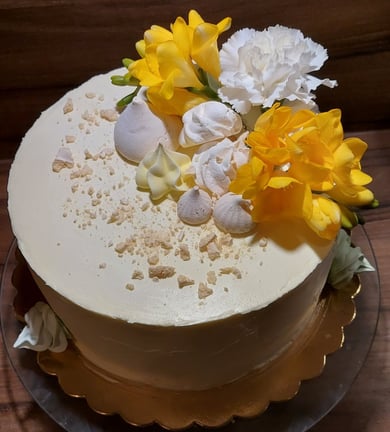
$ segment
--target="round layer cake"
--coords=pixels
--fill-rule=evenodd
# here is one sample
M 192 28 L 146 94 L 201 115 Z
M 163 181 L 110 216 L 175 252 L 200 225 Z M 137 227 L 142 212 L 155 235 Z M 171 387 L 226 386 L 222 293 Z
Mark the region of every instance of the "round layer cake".
M 177 217 L 177 202 L 173 199 L 151 200 L 148 192 L 138 189 L 135 181 L 136 165 L 128 162 L 115 151 L 114 128 L 120 114 L 115 106 L 128 90 L 111 85 L 110 73 L 93 78 L 69 93 L 42 114 L 24 138 L 11 169 L 9 180 L 9 209 L 12 225 L 19 247 L 47 301 L 69 331 L 75 345 L 87 363 L 109 376 L 169 389 L 203 389 L 222 385 L 246 375 L 256 368 L 265 367 L 290 346 L 311 320 L 331 265 L 333 241 L 321 239 L 301 221 L 283 225 L 263 224 L 249 235 L 232 235 L 218 229 L 212 219 L 198 227 L 185 224 Z M 141 126 L 147 131 L 148 123 Z

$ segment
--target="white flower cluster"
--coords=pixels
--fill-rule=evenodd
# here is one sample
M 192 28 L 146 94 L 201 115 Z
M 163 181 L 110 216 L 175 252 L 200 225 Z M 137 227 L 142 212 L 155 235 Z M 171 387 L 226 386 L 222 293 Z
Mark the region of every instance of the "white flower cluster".
M 336 81 L 327 79 L 319 79 L 309 74 L 314 71 L 319 70 L 327 58 L 327 51 L 322 46 L 303 36 L 301 31 L 278 25 L 262 31 L 251 29 L 243 29 L 236 32 L 222 47 L 220 52 L 221 70 L 220 81 L 222 85 L 218 92 L 222 101 L 231 104 L 235 110 L 241 114 L 247 114 L 253 106 L 271 107 L 275 102 L 284 100 L 311 109 L 316 109 L 313 92 L 321 84 L 332 88 L 337 85 Z

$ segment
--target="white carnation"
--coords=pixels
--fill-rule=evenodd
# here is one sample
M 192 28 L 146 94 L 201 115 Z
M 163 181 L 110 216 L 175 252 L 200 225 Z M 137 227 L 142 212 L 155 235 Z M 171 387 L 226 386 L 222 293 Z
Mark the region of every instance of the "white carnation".
M 220 52 L 221 70 L 220 81 L 222 85 L 218 92 L 222 101 L 231 104 L 235 110 L 242 114 L 248 113 L 253 106 L 271 107 L 274 102 L 285 99 L 291 102 L 298 101 L 304 104 L 308 109 L 315 107 L 313 91 L 321 84 L 330 87 L 337 85 L 336 81 L 326 79 L 322 80 L 311 75 L 310 72 L 319 70 L 327 58 L 327 50 L 320 45 L 307 38 L 298 30 L 278 25 L 259 32 L 252 29 L 242 29 L 235 33 L 222 47 Z

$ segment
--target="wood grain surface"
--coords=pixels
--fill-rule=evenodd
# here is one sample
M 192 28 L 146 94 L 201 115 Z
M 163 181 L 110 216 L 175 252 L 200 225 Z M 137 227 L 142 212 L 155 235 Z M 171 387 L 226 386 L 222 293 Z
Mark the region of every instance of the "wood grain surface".
M 323 110 L 335 107 L 342 107 L 344 128 L 366 140 L 370 144 L 364 160 L 364 169 L 374 177 L 372 187 L 381 205 L 376 211 L 365 212 L 366 229 L 376 255 L 382 295 L 379 324 L 375 340 L 368 358 L 357 379 L 343 400 L 313 431 L 384 432 L 390 430 L 390 166 L 390 24 L 390 3 L 386 0 L 304 1 L 298 0 L 229 1 L 147 0 L 0 0 L 0 268 L 1 273 L 7 252 L 13 238 L 8 217 L 6 184 L 11 160 L 23 135 L 40 113 L 66 91 L 95 74 L 119 66 L 121 57 L 135 57 L 134 44 L 151 24 L 167 25 L 178 15 L 185 16 L 190 8 L 195 6 L 205 19 L 213 23 L 228 15 L 233 17 L 233 31 L 246 26 L 260 28 L 278 23 L 299 28 L 308 36 L 328 48 L 329 59 L 319 76 L 337 79 L 340 85 L 334 90 L 323 88 L 318 93 L 318 102 Z M 16 376 L 0 342 L 0 432 L 62 431 L 33 401 Z

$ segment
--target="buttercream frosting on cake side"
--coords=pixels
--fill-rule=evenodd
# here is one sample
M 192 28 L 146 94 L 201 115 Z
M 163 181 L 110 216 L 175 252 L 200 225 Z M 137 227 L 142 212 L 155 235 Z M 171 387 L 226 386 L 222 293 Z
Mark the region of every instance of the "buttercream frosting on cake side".
M 123 89 L 110 85 L 111 72 L 93 78 L 69 93 L 44 112 L 24 138 L 11 169 L 9 183 L 9 207 L 12 225 L 19 246 L 49 303 L 65 324 L 82 354 L 92 363 L 116 376 L 153 385 L 174 388 L 203 388 L 231 381 L 264 364 L 287 347 L 310 320 L 328 272 L 333 241 L 321 239 L 301 222 L 277 226 L 263 224 L 259 230 L 248 236 L 236 236 L 224 233 L 215 226 L 212 220 L 200 226 L 190 226 L 178 220 L 175 200 L 165 199 L 156 205 L 146 192 L 138 190 L 134 181 L 136 166 L 121 158 L 114 149 L 113 132 L 118 116 L 115 103 L 123 96 Z

